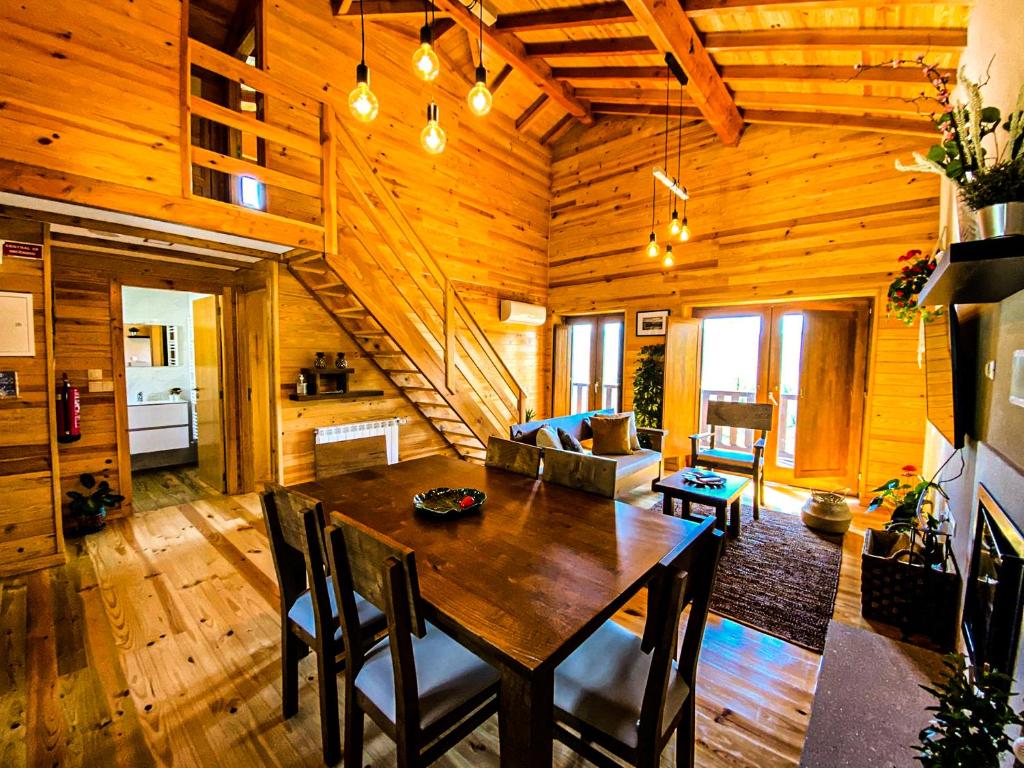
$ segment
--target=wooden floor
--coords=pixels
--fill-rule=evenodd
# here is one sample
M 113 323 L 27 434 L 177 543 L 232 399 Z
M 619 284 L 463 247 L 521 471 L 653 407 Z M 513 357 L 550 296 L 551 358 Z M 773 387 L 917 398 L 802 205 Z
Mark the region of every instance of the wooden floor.
M 321 765 L 313 656 L 304 661 L 299 715 L 286 722 L 281 719 L 278 616 L 273 566 L 256 497 L 198 496 L 111 522 L 103 532 L 68 544 L 68 565 L 0 582 L 0 767 L 84 766 L 106 768 Z M 733 622 L 711 616 L 699 667 L 697 764 L 701 766 L 789 766 L 798 763 L 821 657 Z M 854 533 L 847 536 L 835 618 L 861 626 L 859 615 L 859 531 L 874 520 L 857 510 Z M 443 766 L 498 766 L 497 724 L 493 718 L 436 764 Z M 395 753 L 390 741 L 368 722 L 365 765 L 393 766 Z M 803 501 L 795 491 L 769 488 L 768 505 L 792 515 Z M 616 618 L 637 632 L 643 623 L 643 601 L 635 598 Z M 555 766 L 584 766 L 585 762 L 556 745 Z M 663 765 L 674 765 L 674 741 L 664 753 Z M 656 499 L 649 494 L 634 501 L 650 504 Z M 172 493 L 186 492 L 171 482 Z

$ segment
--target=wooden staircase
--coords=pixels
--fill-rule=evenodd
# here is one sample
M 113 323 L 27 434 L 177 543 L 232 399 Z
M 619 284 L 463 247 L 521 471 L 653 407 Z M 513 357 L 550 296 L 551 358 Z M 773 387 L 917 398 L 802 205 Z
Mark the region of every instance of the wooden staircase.
M 507 437 L 509 425 L 524 420 L 524 392 L 458 293 L 345 126 L 335 119 L 326 140 L 337 142 L 338 209 L 324 219 L 337 218 L 344 255 L 328 251 L 294 250 L 285 257 L 288 270 L 358 344 L 365 356 L 374 362 L 463 459 L 483 461 L 488 436 Z

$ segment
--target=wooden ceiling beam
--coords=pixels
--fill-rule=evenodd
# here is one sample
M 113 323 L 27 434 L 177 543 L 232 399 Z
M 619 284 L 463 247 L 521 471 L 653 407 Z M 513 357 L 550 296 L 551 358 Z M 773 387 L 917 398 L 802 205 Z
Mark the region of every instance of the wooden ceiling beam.
M 540 137 L 539 142 L 542 146 L 556 141 L 560 138 L 571 128 L 575 121 L 572 115 L 565 115 L 550 128 Z
M 692 18 L 714 14 L 720 12 L 752 12 L 769 10 L 774 11 L 790 8 L 797 9 L 804 8 L 817 10 L 837 8 L 841 9 L 867 7 L 896 7 L 909 5 L 926 6 L 969 6 L 974 4 L 975 0 L 682 0 L 687 13 Z
M 624 54 L 657 53 L 657 48 L 646 36 L 632 37 L 592 39 L 531 43 L 526 43 L 526 50 L 529 55 L 548 58 L 598 56 Z
M 489 87 L 492 94 L 495 94 L 504 83 L 514 70 L 512 66 L 506 63 L 493 79 Z
M 919 67 L 896 67 L 886 66 L 858 69 L 853 67 L 812 65 L 728 65 L 721 68 L 723 79 L 727 81 L 752 80 L 789 80 L 793 81 L 822 80 L 868 84 L 887 83 L 896 83 L 919 84 L 924 88 L 928 84 Z M 956 84 L 956 69 L 939 69 L 940 73 L 950 77 L 950 82 Z
M 902 29 L 842 29 L 832 28 L 828 29 L 798 29 L 731 32 L 710 32 L 704 35 L 704 47 L 711 53 L 726 51 L 738 52 L 777 49 L 795 49 L 818 48 L 832 50 L 895 49 L 912 49 L 916 51 L 958 51 L 967 45 L 967 29 L 908 28 Z
M 494 25 L 496 29 L 511 32 L 546 30 L 633 22 L 633 15 L 625 2 L 604 2 L 546 10 L 539 10 L 499 15 Z
M 902 83 L 927 85 L 918 67 L 903 67 L 895 69 L 888 67 L 867 68 L 858 71 L 852 67 L 811 65 L 727 65 L 720 68 L 723 81 L 753 81 L 776 80 L 804 81 L 809 80 L 871 84 L 886 83 Z M 668 67 L 660 66 L 616 66 L 608 67 L 592 66 L 588 67 L 557 67 L 553 69 L 554 77 L 565 80 L 625 80 L 630 81 L 665 80 Z M 942 73 L 950 77 L 952 84 L 956 78 L 955 70 L 943 68 Z M 692 80 L 686 91 L 692 94 L 693 88 Z
M 776 110 L 744 110 L 744 118 L 747 122 L 801 126 L 824 127 L 853 130 L 865 130 L 928 137 L 935 137 L 935 128 L 931 120 L 916 118 L 838 115 L 826 113 Z
M 593 122 L 589 105 L 575 97 L 571 86 L 553 77 L 551 68 L 545 61 L 526 54 L 525 45 L 513 34 L 484 24 L 482 32 L 485 46 L 515 68 L 544 93 L 574 117 L 586 124 Z M 480 22 L 478 17 L 458 0 L 434 0 L 438 10 L 446 11 L 456 23 L 473 35 L 479 34 Z
M 728 146 L 737 145 L 744 126 L 737 106 L 709 54 L 705 49 L 699 34 L 678 0 L 625 0 L 641 28 L 663 54 L 671 53 L 685 72 L 689 80 L 687 91 L 722 142 Z
M 423 18 L 423 2 L 419 0 L 364 0 L 363 7 L 364 16 L 368 20 L 403 17 Z M 336 18 L 359 21 L 360 11 L 358 3 L 353 3 L 346 12 L 336 12 Z
M 517 119 L 515 125 L 517 130 L 523 130 L 539 113 L 544 106 L 549 100 L 548 94 L 541 94 L 535 101 L 531 103 Z
M 884 117 L 864 115 L 844 115 L 821 112 L 759 109 L 743 111 L 743 118 L 746 122 L 783 125 L 821 127 L 829 127 L 852 130 L 865 130 L 919 136 L 934 136 L 935 130 L 930 120 L 905 117 Z M 638 104 L 620 104 L 593 102 L 592 107 L 594 115 L 660 117 L 679 117 L 681 108 L 674 104 L 667 106 L 663 103 Z M 701 118 L 702 114 L 698 109 L 683 105 L 682 117 Z
M 205 266 L 235 270 L 252 268 L 260 262 L 249 262 L 180 250 L 157 248 L 112 240 L 87 237 L 54 231 L 50 237 L 54 245 L 67 247 L 75 250 L 97 254 L 163 260 L 174 263 L 200 264 Z

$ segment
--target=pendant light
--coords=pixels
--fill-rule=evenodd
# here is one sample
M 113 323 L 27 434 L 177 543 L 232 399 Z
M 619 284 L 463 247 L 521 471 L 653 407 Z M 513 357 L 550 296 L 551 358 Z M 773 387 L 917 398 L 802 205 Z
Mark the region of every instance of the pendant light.
M 674 267 L 673 248 L 670 242 L 666 247 L 665 254 L 663 260 L 663 266 L 666 268 Z
M 359 1 L 360 16 L 361 40 L 361 59 L 356 69 L 357 86 L 349 93 L 348 104 L 351 112 L 357 120 L 368 123 L 374 120 L 379 110 L 379 103 L 377 98 L 370 89 L 369 82 L 369 71 L 365 61 L 365 22 L 363 14 L 363 0 Z
M 420 134 L 420 142 L 423 148 L 430 154 L 440 154 L 445 149 L 447 137 L 445 132 L 438 122 L 439 112 L 437 104 L 432 100 L 427 109 L 427 122 Z
M 677 132 L 677 166 L 676 183 L 678 184 L 681 177 L 681 159 L 683 112 L 682 113 L 683 91 L 682 85 L 680 85 L 679 96 L 679 120 Z M 679 242 L 687 242 L 690 238 L 690 231 L 686 214 L 686 210 L 688 199 L 688 193 L 685 187 L 683 187 L 683 218 L 677 229 L 673 228 L 673 234 L 678 236 Z M 673 224 L 678 223 L 678 215 L 674 207 L 673 214 Z
M 424 23 L 420 31 L 420 44 L 414 53 L 412 59 L 413 70 L 420 79 L 426 82 L 431 82 L 437 78 L 440 68 L 439 60 L 432 46 L 433 40 L 432 27 L 428 13 L 431 7 L 428 0 L 424 0 Z
M 651 210 L 652 214 L 651 229 L 649 237 L 649 241 L 646 247 L 646 255 L 650 258 L 654 258 L 658 257 L 660 253 L 660 249 L 657 242 L 655 231 L 655 212 L 657 187 L 655 182 L 652 182 L 652 201 Z
M 479 20 L 479 65 L 476 69 L 476 82 L 469 92 L 467 99 L 471 111 L 478 116 L 484 116 L 491 110 L 493 97 L 486 85 L 487 72 L 484 66 L 483 53 L 484 49 L 483 42 L 483 6 L 481 0 L 476 0 L 479 10 L 478 14 Z

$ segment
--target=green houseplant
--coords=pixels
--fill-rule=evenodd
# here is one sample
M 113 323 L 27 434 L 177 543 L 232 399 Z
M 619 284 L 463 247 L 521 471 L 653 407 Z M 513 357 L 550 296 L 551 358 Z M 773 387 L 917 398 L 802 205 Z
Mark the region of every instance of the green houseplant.
M 895 163 L 898 170 L 937 173 L 957 184 L 961 200 L 977 214 L 979 229 L 983 238 L 1012 234 L 1024 234 L 1024 84 L 1020 89 L 1016 103 L 1005 119 L 999 108 L 985 105 L 982 94 L 983 83 L 971 81 L 961 68 L 957 79 L 966 94 L 966 103 L 954 103 L 950 86 L 950 77 L 935 65 L 928 65 L 921 56 L 912 61 L 899 59 L 886 63 L 895 66 L 903 64 L 917 64 L 935 90 L 934 102 L 939 109 L 931 115 L 942 139 L 924 154 L 914 153 L 914 164 Z
M 977 768 L 1000 765 L 1001 758 L 1010 751 L 1012 743 L 1006 731 L 1009 726 L 1024 725 L 1024 719 L 1009 704 L 1013 694 L 1010 689 L 1011 680 L 1007 675 L 985 669 L 975 669 L 972 677 L 966 673 L 964 658 L 959 654 L 951 654 L 945 658 L 948 675 L 936 688 L 921 686 L 938 699 L 938 704 L 927 709 L 934 713 L 932 722 L 918 734 L 922 744 L 913 748 L 920 753 L 916 758 L 926 768 Z
M 913 527 L 918 519 L 918 509 L 924 495 L 932 489 L 948 499 L 940 484 L 926 479 L 917 474 L 917 468 L 912 465 L 907 465 L 902 468 L 902 473 L 899 478 L 895 478 L 872 490 L 875 495 L 868 506 L 868 513 L 881 508 L 887 508 L 891 510 L 890 520 L 885 524 L 886 529 L 899 531 Z M 916 476 L 917 482 L 912 481 Z
M 642 347 L 638 356 L 633 382 L 634 400 L 633 405 L 637 427 L 661 429 L 663 410 L 664 362 L 665 344 L 655 344 Z M 641 436 L 641 444 L 647 439 Z
M 69 509 L 75 521 L 77 532 L 84 534 L 99 531 L 104 527 L 108 507 L 120 503 L 125 497 L 113 491 L 106 480 L 98 481 L 93 474 L 85 473 L 79 477 L 79 483 L 85 489 L 86 493 L 73 490 L 66 493 L 70 499 Z

